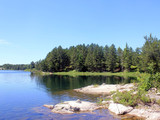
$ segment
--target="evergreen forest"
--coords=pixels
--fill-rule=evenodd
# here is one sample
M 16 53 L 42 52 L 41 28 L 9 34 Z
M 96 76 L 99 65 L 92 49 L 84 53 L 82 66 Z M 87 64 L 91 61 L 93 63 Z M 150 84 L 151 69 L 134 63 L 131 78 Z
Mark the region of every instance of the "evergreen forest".
M 140 48 L 136 48 L 134 51 L 132 47 L 131 47 L 126 44 L 126 46 L 124 49 L 120 48 L 116 48 L 114 44 L 110 46 L 106 45 L 104 46 L 100 46 L 97 44 L 92 44 L 88 45 L 82 44 L 83 45 L 72 46 L 69 48 L 65 48 L 65 49 L 60 46 L 59 47 L 55 47 L 52 51 L 48 53 L 45 59 L 34 62 L 32 61 L 30 65 L 26 66 L 27 68 L 40 70 L 46 72 L 58 72 L 75 70 L 81 72 L 110 72 L 133 71 L 148 72 L 152 71 L 156 73 L 156 72 L 160 72 L 160 41 L 157 37 L 153 37 L 150 33 L 150 37 L 146 36 L 144 37 L 145 41 L 144 45 Z M 4 68 L 6 68 L 6 65 L 3 65 Z M 20 67 L 24 68 L 23 66 Z

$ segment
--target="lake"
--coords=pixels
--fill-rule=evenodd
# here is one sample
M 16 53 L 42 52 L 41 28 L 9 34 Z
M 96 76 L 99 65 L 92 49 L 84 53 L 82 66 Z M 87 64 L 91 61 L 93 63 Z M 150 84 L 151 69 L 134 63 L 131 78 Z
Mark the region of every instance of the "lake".
M 126 78 L 113 76 L 109 77 L 103 76 L 80 76 L 76 77 L 66 76 L 51 75 L 47 76 L 40 76 L 33 74 L 29 72 L 20 71 L 4 70 L 0 70 L 0 120 L 107 120 L 118 120 L 121 118 L 116 118 L 111 115 L 108 110 L 104 109 L 97 110 L 92 113 L 77 113 L 69 115 L 63 115 L 59 114 L 51 113 L 49 109 L 43 107 L 44 104 L 56 104 L 60 102 L 71 100 L 76 100 L 78 99 L 87 101 L 96 102 L 97 100 L 97 96 L 91 95 L 86 95 L 81 93 L 77 93 L 73 91 L 73 89 L 82 87 L 93 84 L 100 84 L 104 83 L 111 84 L 125 83 L 129 83 L 135 78 Z

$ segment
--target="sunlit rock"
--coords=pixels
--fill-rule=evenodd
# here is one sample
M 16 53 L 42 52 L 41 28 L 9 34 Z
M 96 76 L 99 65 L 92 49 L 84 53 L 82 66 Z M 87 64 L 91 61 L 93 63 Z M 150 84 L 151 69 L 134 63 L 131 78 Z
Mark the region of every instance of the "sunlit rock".
M 85 101 L 80 101 L 79 99 L 76 101 L 68 101 L 61 103 L 56 104 L 53 108 L 52 111 L 52 112 L 56 113 L 67 114 L 71 114 L 77 112 L 87 112 L 95 110 L 99 108 L 96 103 L 87 102 Z M 49 108 L 51 107 L 47 107 L 51 105 L 46 106 L 48 105 L 43 105 L 46 107 Z
M 127 113 L 131 111 L 132 110 L 134 109 L 132 107 L 128 107 L 121 104 L 114 103 L 110 103 L 112 104 L 109 104 L 109 109 L 108 107 L 109 110 L 117 115 L 122 115 Z

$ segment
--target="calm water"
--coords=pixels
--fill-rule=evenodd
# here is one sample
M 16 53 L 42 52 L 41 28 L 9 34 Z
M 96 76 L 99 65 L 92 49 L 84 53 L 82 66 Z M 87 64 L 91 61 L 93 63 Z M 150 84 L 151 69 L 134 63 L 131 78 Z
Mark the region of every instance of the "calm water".
M 0 70 L 0 120 L 56 120 L 62 120 L 60 119 L 69 120 L 119 120 L 119 118 L 116 118 L 111 115 L 108 111 L 103 109 L 94 111 L 93 113 L 83 113 L 68 115 L 63 115 L 59 114 L 51 113 L 49 109 L 43 107 L 43 104 L 55 104 L 63 101 L 80 99 L 83 100 L 87 101 L 96 102 L 97 98 L 96 97 L 98 96 L 86 95 L 74 92 L 72 89 L 82 87 L 93 84 L 99 84 L 106 83 L 110 84 L 125 83 L 130 83 L 132 78 L 126 78 L 126 79 L 119 77 L 89 76 L 70 77 L 68 76 L 57 76 L 53 75 L 49 76 L 37 76 L 29 72 L 19 71 L 6 71 Z

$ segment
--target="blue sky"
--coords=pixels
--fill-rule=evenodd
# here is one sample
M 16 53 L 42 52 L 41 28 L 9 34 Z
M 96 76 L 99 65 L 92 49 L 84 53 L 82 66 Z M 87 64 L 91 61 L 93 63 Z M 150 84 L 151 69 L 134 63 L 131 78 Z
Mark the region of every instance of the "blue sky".
M 96 43 L 100 45 L 110 45 L 113 43 L 117 48 L 119 47 L 124 48 L 126 43 L 134 48 L 139 47 L 143 45 L 145 41 L 143 37 L 152 33 L 153 36 L 160 38 L 160 0 L 0 0 L 0 65 L 5 63 L 18 64 L 27 64 L 33 61 L 37 61 L 46 57 L 47 53 L 51 51 L 55 47 L 60 45 L 64 48 L 75 45 L 86 43 L 84 44 Z

